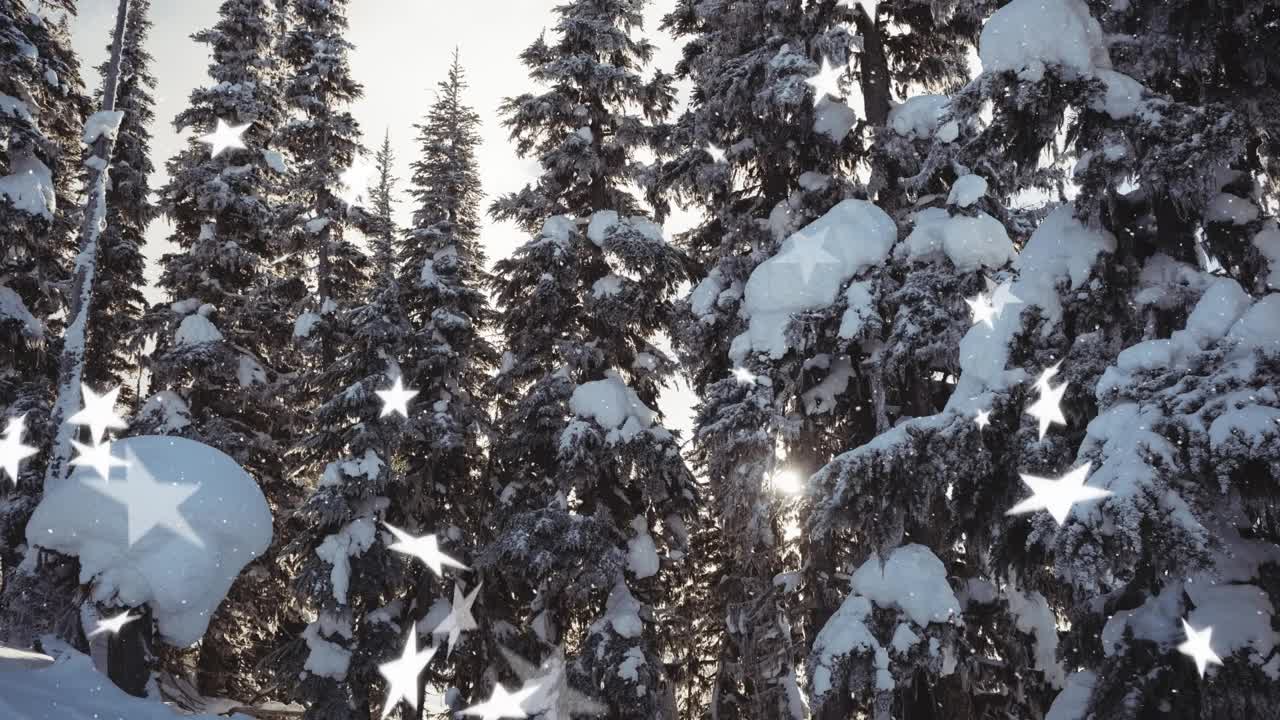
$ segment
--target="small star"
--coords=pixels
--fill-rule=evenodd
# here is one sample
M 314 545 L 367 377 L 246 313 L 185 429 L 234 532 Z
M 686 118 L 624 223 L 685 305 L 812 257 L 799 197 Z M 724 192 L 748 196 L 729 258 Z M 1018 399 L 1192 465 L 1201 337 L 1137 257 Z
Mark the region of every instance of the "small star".
M 1213 629 L 1211 626 L 1198 630 L 1192 627 L 1184 618 L 1181 623 L 1188 638 L 1177 647 L 1178 651 L 1194 659 L 1199 675 L 1203 678 L 1208 665 L 1213 664 L 1222 665 L 1222 660 L 1211 648 L 1211 637 Z
M 599 716 L 608 713 L 608 707 L 578 691 L 568 684 L 565 658 L 562 648 L 558 647 L 538 666 L 504 647 L 499 648 L 516 675 L 525 686 L 533 685 L 538 689 L 524 706 L 532 713 L 542 713 L 541 720 L 573 720 L 582 716 Z
M 530 717 L 523 707 L 524 702 L 538 690 L 537 686 L 524 688 L 514 693 L 510 693 L 502 684 L 498 683 L 494 687 L 490 699 L 480 704 L 472 706 L 463 710 L 461 714 L 481 716 L 482 720 L 499 720 L 503 718 L 521 719 Z
M 384 706 L 382 717 L 387 718 L 402 700 L 417 710 L 417 687 L 419 675 L 438 651 L 438 647 L 434 645 L 420 653 L 417 648 L 417 627 L 412 627 L 408 634 L 405 647 L 399 659 L 379 665 L 379 672 L 389 683 L 388 693 Z
M 776 260 L 779 264 L 799 266 L 802 282 L 806 285 L 810 283 L 814 271 L 821 266 L 839 265 L 839 260 L 824 248 L 822 244 L 826 232 L 816 235 L 817 241 L 812 247 L 803 248 L 794 246 Z
M 717 146 L 709 143 L 705 149 L 715 163 L 723 163 L 726 159 L 726 154 L 724 150 Z
M 842 67 L 838 69 L 832 66 L 827 59 L 823 58 L 822 65 L 817 74 L 808 78 L 806 82 L 814 89 L 814 104 L 816 105 L 828 95 L 835 98 L 843 98 L 844 94 L 840 87 L 839 79 L 846 69 Z
M 100 619 L 94 629 L 87 637 L 91 638 L 103 633 L 118 634 L 125 625 L 140 618 L 140 615 L 133 615 L 130 611 L 126 611 L 109 619 Z
M 992 411 L 984 409 L 977 411 L 974 421 L 981 430 L 986 428 L 990 423 L 989 417 Z
M 393 413 L 398 413 L 407 419 L 408 415 L 407 405 L 409 401 L 417 395 L 418 391 L 404 388 L 401 377 L 396 377 L 390 389 L 376 391 L 377 395 L 381 398 L 384 404 L 379 417 L 384 417 Z
M 388 546 L 390 550 L 411 555 L 422 561 L 438 576 L 442 576 L 442 568 L 446 566 L 467 569 L 465 565 L 440 551 L 436 535 L 427 535 L 419 537 L 415 537 L 391 525 L 384 523 L 387 528 L 395 535 L 398 541 Z
M 131 546 L 154 528 L 163 527 L 199 547 L 204 547 L 204 543 L 180 510 L 180 505 L 197 492 L 200 485 L 159 482 L 131 450 L 127 450 L 128 456 L 125 460 L 128 468 L 125 482 L 115 482 L 81 481 L 98 492 L 125 505 L 127 516 L 128 540 Z
M 991 299 L 986 294 L 980 293 L 976 297 L 965 299 L 971 310 L 973 324 L 983 323 L 989 328 L 994 328 L 993 321 L 998 313 Z
M 1055 388 L 1050 385 L 1049 381 L 1057 372 L 1056 364 L 1052 369 L 1046 370 L 1036 382 L 1035 386 L 1039 391 L 1039 397 L 1025 412 L 1039 420 L 1039 440 L 1043 439 L 1051 424 L 1066 424 L 1066 419 L 1061 410 L 1061 402 L 1069 383 L 1063 383 Z
M 126 429 L 128 424 L 113 410 L 121 388 L 117 387 L 102 395 L 98 395 L 87 385 L 82 384 L 82 396 L 83 408 L 65 421 L 74 425 L 86 425 L 90 427 L 93 443 L 101 443 L 107 429 Z
M 16 487 L 18 480 L 20 463 L 25 459 L 37 453 L 36 448 L 23 443 L 22 438 L 25 428 L 25 415 L 9 419 L 2 438 L 0 438 L 0 467 L 11 479 Z
M 128 463 L 122 459 L 114 457 L 111 453 L 111 442 L 96 443 L 92 445 L 84 445 L 72 439 L 72 446 L 80 454 L 69 462 L 73 466 L 86 466 L 94 469 L 103 481 L 109 481 L 110 472 L 112 467 L 127 467 Z
M 454 596 L 449 615 L 432 631 L 433 635 L 448 634 L 448 646 L 447 655 L 450 655 L 462 632 L 468 632 L 477 628 L 477 624 L 471 610 L 482 584 L 477 586 L 473 591 L 464 598 L 459 587 L 455 583 L 454 590 Z
M 756 374 L 744 367 L 738 367 L 733 370 L 733 374 L 738 382 L 745 384 L 754 384 L 757 378 Z
M 1047 510 L 1055 520 L 1059 526 L 1063 525 L 1070 514 L 1075 503 L 1100 499 L 1112 495 L 1111 491 L 1085 485 L 1092 463 L 1087 463 L 1056 479 L 1043 478 L 1020 473 L 1021 480 L 1032 490 L 1032 496 L 1023 500 L 1007 511 L 1005 515 L 1016 515 L 1041 510 Z
M 215 158 L 228 149 L 242 149 L 246 148 L 241 135 L 250 127 L 251 123 L 235 126 L 230 126 L 221 119 L 217 119 L 215 131 L 200 137 L 197 141 L 211 146 L 211 157 Z

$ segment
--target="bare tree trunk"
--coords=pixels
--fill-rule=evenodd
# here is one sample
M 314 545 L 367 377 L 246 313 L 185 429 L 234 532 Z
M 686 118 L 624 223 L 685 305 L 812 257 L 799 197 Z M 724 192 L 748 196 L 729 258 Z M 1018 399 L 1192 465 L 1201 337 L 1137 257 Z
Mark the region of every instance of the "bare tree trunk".
M 51 420 L 57 431 L 44 483 L 47 488 L 64 477 L 69 460 L 74 428 L 64 421 L 77 411 L 82 401 L 81 391 L 88 320 L 94 291 L 99 238 L 105 218 L 106 204 L 105 194 L 109 167 L 115 144 L 116 131 L 100 133 L 94 140 L 88 167 L 89 173 L 87 197 L 79 237 L 80 250 L 75 262 L 75 274 L 70 313 L 59 364 L 59 391 Z M 114 112 L 129 5 L 129 0 L 119 0 L 109 68 L 103 80 L 103 96 L 100 114 Z

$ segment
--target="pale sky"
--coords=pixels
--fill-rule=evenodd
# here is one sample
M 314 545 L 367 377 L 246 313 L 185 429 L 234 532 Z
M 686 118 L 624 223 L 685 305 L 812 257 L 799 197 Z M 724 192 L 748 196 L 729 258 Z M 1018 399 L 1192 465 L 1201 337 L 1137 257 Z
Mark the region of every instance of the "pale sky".
M 396 157 L 400 191 L 405 190 L 416 148 L 414 124 L 422 118 L 433 99 L 436 83 L 444 78 L 455 46 L 459 47 L 470 87 L 466 99 L 480 114 L 485 125 L 478 159 L 486 193 L 490 197 L 517 190 L 537 175 L 536 161 L 518 159 L 497 114 L 501 99 L 533 89 L 518 54 L 555 20 L 550 10 L 562 0 L 471 0 L 443 3 L 438 0 L 350 0 L 348 39 L 356 46 L 350 58 L 355 79 L 364 86 L 364 98 L 351 108 L 371 149 L 380 143 L 385 130 L 389 130 Z M 153 189 L 166 183 L 165 162 L 183 147 L 186 136 L 176 133 L 171 121 L 185 106 L 191 89 L 208 83 L 206 46 L 191 41 L 190 34 L 214 25 L 221 0 L 153 0 L 150 51 L 155 58 L 151 69 L 158 82 L 151 152 L 158 172 L 152 178 Z M 85 85 L 94 89 L 100 81 L 94 68 L 103 61 L 115 14 L 115 0 L 81 0 L 79 15 L 73 22 L 73 43 L 81 58 Z M 679 45 L 658 29 L 659 19 L 675 4 L 675 0 L 652 0 L 647 14 L 646 33 L 659 49 L 653 65 L 671 72 L 679 56 Z M 507 255 L 525 239 L 515 227 L 486 220 L 481 236 L 492 260 Z M 158 277 L 157 260 L 167 249 L 168 222 L 161 218 L 148 231 L 148 279 Z M 662 404 L 671 428 L 687 429 L 688 393 L 680 391 L 678 400 L 669 393 Z M 411 209 L 407 201 L 397 205 L 398 221 L 406 223 Z M 667 224 L 668 233 L 682 229 L 688 218 L 677 217 Z

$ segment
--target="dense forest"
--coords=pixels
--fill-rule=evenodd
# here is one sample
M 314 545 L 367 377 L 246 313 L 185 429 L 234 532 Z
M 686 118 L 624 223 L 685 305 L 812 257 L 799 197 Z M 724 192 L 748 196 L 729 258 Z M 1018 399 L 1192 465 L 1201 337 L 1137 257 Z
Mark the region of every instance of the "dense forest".
M 683 0 L 646 27 L 646 0 L 563 0 L 519 55 L 529 79 L 499 110 L 507 138 L 485 137 L 461 53 L 446 67 L 416 69 L 439 83 L 414 132 L 411 176 L 398 178 L 390 137 L 367 137 L 352 113 L 365 94 L 352 71 L 346 0 L 223 0 L 215 24 L 192 37 L 209 57 L 207 77 L 176 118 L 156 118 L 152 0 L 86 0 L 114 7 L 101 88 L 88 88 L 68 30 L 77 0 L 0 0 L 0 716 L 38 719 L 203 717 L 722 720 L 1174 720 L 1280 716 L 1280 0 Z M 539 171 L 522 190 L 486 197 L 478 148 L 507 141 Z M 658 398 L 680 379 L 697 397 L 691 433 L 673 430 Z M 485 245 L 485 219 L 518 227 L 523 242 L 499 258 Z M 155 124 L 172 121 L 190 140 L 172 158 L 152 157 Z M 344 190 L 349 167 L 367 155 L 377 167 L 370 192 L 356 202 Z M 661 32 L 683 48 L 674 67 L 656 66 L 654 38 Z M 148 247 L 147 227 L 169 227 L 169 252 Z M 677 210 L 697 218 L 687 231 L 663 228 Z

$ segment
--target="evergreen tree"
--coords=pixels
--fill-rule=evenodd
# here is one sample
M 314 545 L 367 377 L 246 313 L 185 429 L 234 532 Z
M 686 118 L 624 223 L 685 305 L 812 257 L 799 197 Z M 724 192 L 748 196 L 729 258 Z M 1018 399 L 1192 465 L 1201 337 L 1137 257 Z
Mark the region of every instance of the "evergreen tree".
M 674 602 L 675 571 L 687 551 L 685 528 L 697 498 L 694 483 L 679 454 L 675 438 L 659 424 L 655 397 L 674 364 L 650 342 L 670 321 L 672 293 L 684 275 L 682 258 L 648 218 L 626 184 L 643 174 L 635 153 L 653 142 L 652 123 L 668 113 L 673 102 L 669 78 L 661 73 L 646 81 L 639 73 L 654 51 L 650 43 L 632 36 L 643 27 L 640 0 L 578 0 L 558 7 L 554 42 L 540 37 L 521 56 L 542 89 L 504 101 L 505 120 L 521 154 L 537 154 L 544 171 L 535 183 L 492 204 L 493 217 L 515 222 L 534 237 L 495 266 L 494 292 L 503 309 L 500 324 L 507 348 L 494 383 L 497 407 L 490 449 L 490 477 L 498 496 L 490 524 L 498 530 L 479 558 L 487 594 L 483 607 L 494 621 L 533 632 L 489 638 L 539 662 L 562 644 L 569 655 L 569 682 L 604 703 L 611 718 L 670 718 L 678 715 L 663 653 L 676 632 L 666 617 Z M 507 665 L 494 655 L 497 672 Z
M 74 621 L 62 615 L 72 610 L 66 600 L 34 591 L 31 574 L 17 572 L 26 522 L 40 497 L 46 449 L 55 433 L 50 420 L 55 385 L 72 234 L 77 225 L 82 126 L 89 107 L 80 77 L 78 60 L 70 47 L 66 16 L 75 12 L 75 2 L 67 0 L 45 3 L 58 17 L 35 13 L 22 1 L 0 1 L 0 417 L 6 422 L 23 419 L 22 442 L 42 451 L 19 465 L 20 478 L 5 481 L 0 502 L 0 563 L 5 571 L 0 609 L 0 637 L 22 647 L 45 627 Z M 59 594 L 75 579 L 59 576 Z
M 284 512 L 297 503 L 298 489 L 282 458 L 291 438 L 291 416 L 281 389 L 290 371 L 286 363 L 292 332 L 285 319 L 305 289 L 299 279 L 278 275 L 272 266 L 283 250 L 276 238 L 277 211 L 274 204 L 282 190 L 286 169 L 274 142 L 284 111 L 272 85 L 276 70 L 273 20 L 267 0 L 228 0 L 220 6 L 218 23 L 193 37 L 213 52 L 209 72 L 213 84 L 193 90 L 188 108 L 175 118 L 176 125 L 196 131 L 188 146 L 168 162 L 171 180 L 161 191 L 162 206 L 175 228 L 170 239 L 180 250 L 163 256 L 160 282 L 171 302 L 152 307 L 147 314 L 148 331 L 157 343 L 144 365 L 150 374 L 150 397 L 130 427 L 137 434 L 176 434 L 196 439 L 229 454 L 261 483 L 276 518 L 275 546 L 284 534 Z M 256 668 L 289 611 L 283 573 L 273 548 L 240 576 L 202 641 L 198 663 L 200 688 L 207 693 L 249 698 L 262 687 Z M 248 126 L 240 137 L 246 148 L 228 148 L 216 156 L 198 138 L 220 123 Z
M 395 179 L 392 175 L 394 160 L 388 129 L 384 136 L 384 141 L 375 155 L 375 172 L 377 176 L 377 183 L 371 192 L 372 212 L 381 228 L 372 235 L 373 254 L 377 272 L 384 276 L 394 276 L 394 255 L 395 227 L 393 217 L 393 191 Z
M 141 348 L 142 320 L 145 304 L 141 289 L 143 283 L 145 230 L 157 212 L 152 200 L 148 177 L 154 168 L 149 156 L 151 135 L 149 128 L 154 118 L 152 93 L 157 82 L 150 71 L 151 56 L 145 48 L 151 28 L 149 0 L 130 0 L 126 39 L 122 49 L 120 75 L 117 86 L 116 108 L 123 113 L 111 163 L 111 181 L 106 195 L 107 217 L 100 241 L 97 279 L 90 317 L 84 381 L 99 391 L 123 385 L 120 402 L 128 408 L 136 395 L 128 383 L 135 379 L 136 357 Z M 107 73 L 106 63 L 98 71 Z
M 404 457 L 406 477 L 423 493 L 421 513 L 414 521 L 425 525 L 414 530 L 441 533 L 447 553 L 470 566 L 477 541 L 484 533 L 485 494 L 475 489 L 483 487 L 484 455 L 482 440 L 489 428 L 487 383 L 497 364 L 497 353 L 486 336 L 494 321 L 484 288 L 491 280 L 485 269 L 486 259 L 479 235 L 482 188 L 476 152 L 480 142 L 481 118 L 464 100 L 467 83 L 456 51 L 446 79 L 438 83 L 435 101 L 418 127 L 419 155 L 412 165 L 413 225 L 400 237 L 396 247 L 399 282 L 411 329 L 402 363 L 408 384 L 418 389 L 423 411 L 411 418 L 416 441 L 407 446 Z M 482 646 L 469 639 L 435 677 L 468 693 L 479 684 L 484 668 Z M 421 575 L 417 586 L 420 594 L 451 603 L 452 587 Z M 492 631 L 487 622 L 478 632 Z

